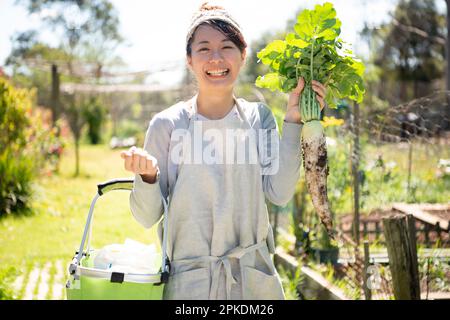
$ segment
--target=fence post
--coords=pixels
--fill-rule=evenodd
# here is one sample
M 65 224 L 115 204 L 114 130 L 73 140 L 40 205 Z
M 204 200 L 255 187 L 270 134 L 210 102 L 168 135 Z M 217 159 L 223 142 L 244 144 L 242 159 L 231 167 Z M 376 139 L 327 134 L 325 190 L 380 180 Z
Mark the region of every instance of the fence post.
M 354 209 L 353 230 L 354 240 L 358 246 L 360 242 L 360 221 L 359 202 L 360 194 L 359 185 L 360 181 L 359 166 L 359 157 L 360 153 L 359 138 L 359 106 L 356 102 L 354 105 L 352 119 L 352 128 L 354 141 L 353 144 L 353 148 L 351 158 L 353 178 L 353 187 L 354 205 Z
M 425 223 L 424 227 L 424 231 L 425 241 L 426 247 L 430 247 L 431 245 L 429 237 L 430 227 L 431 226 L 427 223 Z
M 391 272 L 395 299 L 399 300 L 420 300 L 420 289 L 417 257 L 416 236 L 413 215 L 396 215 L 389 217 L 383 218 L 384 233 L 388 252 L 390 270 Z
M 369 278 L 368 273 L 368 269 L 370 265 L 370 260 L 369 243 L 366 239 L 364 242 L 364 274 L 363 272 L 364 278 L 364 284 L 363 284 L 365 299 L 370 301 L 372 297 L 371 293 L 371 289 L 369 286 L 368 280 Z
M 378 240 L 380 236 L 380 228 L 378 220 L 375 224 L 376 235 L 375 239 Z

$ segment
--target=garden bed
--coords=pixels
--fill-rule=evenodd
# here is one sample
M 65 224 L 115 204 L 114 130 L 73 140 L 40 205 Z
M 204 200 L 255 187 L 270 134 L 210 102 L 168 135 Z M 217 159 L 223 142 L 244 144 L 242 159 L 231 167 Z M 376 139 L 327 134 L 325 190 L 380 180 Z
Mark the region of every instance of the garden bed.
M 335 286 L 319 273 L 307 266 L 301 265 L 295 257 L 285 252 L 281 247 L 277 247 L 275 255 L 275 264 L 284 266 L 282 267 L 294 274 L 299 270 L 302 276 L 303 275 L 302 279 L 299 283 L 297 289 L 299 293 L 300 299 L 311 300 L 350 300 L 341 289 Z
M 319 264 L 313 259 L 304 256 L 300 259 L 296 254 L 294 249 L 295 237 L 282 229 L 278 229 L 278 245 L 275 257 L 276 263 L 291 271 L 294 275 L 296 271 L 303 275 L 303 280 L 298 286 L 300 298 L 307 299 L 339 300 L 350 299 L 356 300 L 365 299 L 363 290 L 364 276 L 364 259 L 362 247 L 358 249 L 348 246 L 340 248 L 338 264 Z M 418 258 L 421 295 L 421 299 L 448 299 L 450 295 L 450 253 L 449 249 L 438 248 L 434 249 L 418 248 Z M 367 272 L 367 277 L 371 285 L 371 300 L 394 300 L 391 276 L 389 266 L 389 261 L 386 248 L 379 245 L 370 247 L 369 260 L 369 268 Z

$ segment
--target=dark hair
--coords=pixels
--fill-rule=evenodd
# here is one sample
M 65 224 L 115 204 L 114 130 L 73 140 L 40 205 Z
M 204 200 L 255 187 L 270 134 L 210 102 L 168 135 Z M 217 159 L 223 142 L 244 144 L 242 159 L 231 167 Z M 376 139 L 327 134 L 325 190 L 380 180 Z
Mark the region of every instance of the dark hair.
M 199 26 L 203 25 L 207 25 L 217 30 L 226 36 L 226 38 L 233 42 L 239 49 L 242 54 L 244 50 L 247 46 L 247 43 L 246 43 L 242 34 L 235 27 L 228 23 L 222 20 L 212 19 L 213 20 L 208 20 L 202 23 L 196 28 L 187 42 L 186 51 L 187 56 L 191 56 L 192 52 L 192 44 L 195 33 Z

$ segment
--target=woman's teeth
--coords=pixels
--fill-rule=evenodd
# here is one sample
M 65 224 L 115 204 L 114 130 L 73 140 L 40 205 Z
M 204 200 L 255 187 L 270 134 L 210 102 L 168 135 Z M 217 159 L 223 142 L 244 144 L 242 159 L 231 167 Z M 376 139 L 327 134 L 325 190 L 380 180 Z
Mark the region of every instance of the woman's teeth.
M 219 70 L 209 71 L 205 72 L 209 75 L 214 76 L 223 76 L 229 73 L 229 69 L 223 69 Z

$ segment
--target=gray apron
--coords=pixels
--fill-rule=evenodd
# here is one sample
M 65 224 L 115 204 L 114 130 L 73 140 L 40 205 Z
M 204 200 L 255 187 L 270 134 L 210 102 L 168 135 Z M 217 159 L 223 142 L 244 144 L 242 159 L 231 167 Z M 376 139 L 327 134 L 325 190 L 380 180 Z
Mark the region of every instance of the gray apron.
M 248 157 L 244 164 L 233 162 L 233 164 L 217 163 L 209 164 L 192 162 L 192 157 L 188 159 L 188 152 L 183 152 L 175 185 L 169 201 L 168 222 L 168 239 L 167 254 L 171 261 L 171 267 L 169 280 L 164 289 L 164 299 L 284 299 L 284 294 L 279 276 L 269 254 L 274 252 L 272 230 L 270 226 L 263 188 L 259 161 L 248 163 Z M 245 139 L 245 131 L 252 128 L 239 103 L 235 98 L 238 114 L 215 120 L 201 121 L 203 131 L 210 129 L 218 130 L 224 138 L 228 129 L 242 129 L 241 133 L 237 135 L 237 139 Z M 190 116 L 188 132 L 194 138 L 194 124 L 199 125 L 195 96 L 187 105 Z M 220 143 L 214 141 L 203 144 L 215 152 L 224 152 Z M 254 140 L 249 139 L 248 147 L 257 154 L 257 145 Z M 195 154 L 193 142 L 190 151 Z M 234 150 L 235 158 L 238 150 Z

